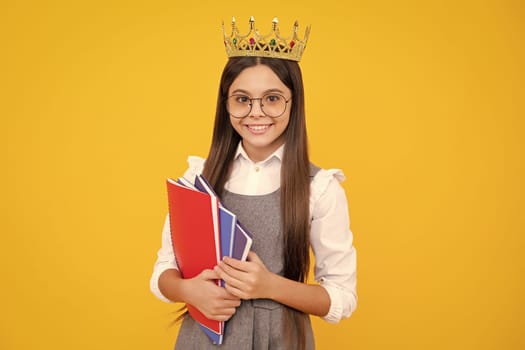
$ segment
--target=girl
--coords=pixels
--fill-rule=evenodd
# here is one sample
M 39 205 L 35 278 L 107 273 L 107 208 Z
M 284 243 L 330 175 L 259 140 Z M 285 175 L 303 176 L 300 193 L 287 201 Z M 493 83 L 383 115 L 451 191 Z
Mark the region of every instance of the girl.
M 171 244 L 168 218 L 162 234 L 162 244 L 151 280 L 151 290 L 163 301 L 190 303 L 212 320 L 228 321 L 222 349 L 314 349 L 314 342 L 308 314 L 316 315 L 333 324 L 349 317 L 356 307 L 356 254 L 352 242 L 346 197 L 339 183 L 344 178 L 340 169 L 324 170 L 311 164 L 308 157 L 302 76 L 298 62 L 282 55 L 268 56 L 268 52 L 251 52 L 249 57 L 238 57 L 232 52 L 221 77 L 212 142 L 207 159 L 189 157 L 189 167 L 184 176 L 192 182 L 196 174 L 202 173 L 220 196 L 223 204 L 237 215 L 239 220 L 253 235 L 254 243 L 246 261 L 226 258 L 212 270 L 206 270 L 194 278 L 181 279 Z M 176 349 L 217 349 L 190 316 L 185 316 L 177 340 Z M 310 246 L 315 256 L 315 284 L 306 283 L 309 268 Z M 213 282 L 222 278 L 226 283 L 224 289 Z

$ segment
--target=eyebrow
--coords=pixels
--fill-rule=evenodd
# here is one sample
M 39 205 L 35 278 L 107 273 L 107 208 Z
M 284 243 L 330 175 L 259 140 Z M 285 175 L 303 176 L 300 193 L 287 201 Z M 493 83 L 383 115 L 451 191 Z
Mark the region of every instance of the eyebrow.
M 277 88 L 271 88 L 273 89 L 269 89 L 263 92 L 263 95 L 274 92 L 281 93 L 279 94 L 284 94 L 284 91 L 281 90 Z M 231 95 L 238 93 L 242 93 L 247 95 L 251 95 L 248 91 L 241 89 L 236 89 L 230 93 L 233 94 Z

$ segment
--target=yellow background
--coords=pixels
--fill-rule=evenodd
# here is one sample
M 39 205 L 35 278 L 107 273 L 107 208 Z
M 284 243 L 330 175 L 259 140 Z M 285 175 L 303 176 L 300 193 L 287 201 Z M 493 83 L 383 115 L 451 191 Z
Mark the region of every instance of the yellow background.
M 287 33 L 295 19 L 312 26 L 311 40 L 301 63 L 306 87 L 307 113 L 312 160 L 320 166 L 343 168 L 348 178 L 344 185 L 348 195 L 358 257 L 359 306 L 352 318 L 333 326 L 314 318 L 318 349 L 525 349 L 524 179 L 524 114 L 525 11 L 521 1 L 287 1 L 283 2 L 209 1 L 1 1 L 0 6 L 0 96 L 2 171 L 0 267 L 0 349 L 172 349 L 177 329 L 167 327 L 175 307 L 154 299 L 148 285 L 166 209 L 164 178 L 182 174 L 188 154 L 207 155 L 219 76 L 226 59 L 219 24 L 234 15 L 243 29 L 252 13 L 263 32 L 275 15 L 280 16 L 281 32 Z

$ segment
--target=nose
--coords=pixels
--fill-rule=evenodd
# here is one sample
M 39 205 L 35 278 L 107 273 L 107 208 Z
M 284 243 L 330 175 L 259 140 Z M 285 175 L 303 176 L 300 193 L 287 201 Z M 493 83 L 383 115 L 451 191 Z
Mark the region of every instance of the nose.
M 251 108 L 249 116 L 254 117 L 261 117 L 265 116 L 265 115 L 262 109 L 262 99 L 260 98 L 253 98 L 251 104 Z

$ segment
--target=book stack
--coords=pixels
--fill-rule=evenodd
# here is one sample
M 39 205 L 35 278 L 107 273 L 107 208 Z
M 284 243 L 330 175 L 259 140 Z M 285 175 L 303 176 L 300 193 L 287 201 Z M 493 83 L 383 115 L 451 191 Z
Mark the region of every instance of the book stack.
M 202 175 L 197 175 L 193 184 L 184 178 L 180 178 L 176 181 L 170 178 L 167 179 L 168 203 L 171 239 L 175 255 L 180 272 L 183 278 L 193 278 L 199 274 L 205 269 L 212 269 L 226 256 L 245 261 L 253 241 L 250 233 L 242 227 L 235 214 L 225 208 L 212 188 Z M 190 314 L 214 344 L 222 345 L 225 326 L 225 322 L 211 320 L 207 318 L 196 308 L 188 304 L 187 307 Z M 223 286 L 224 281 L 218 280 L 217 285 Z

